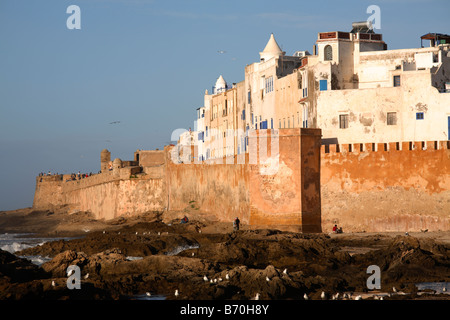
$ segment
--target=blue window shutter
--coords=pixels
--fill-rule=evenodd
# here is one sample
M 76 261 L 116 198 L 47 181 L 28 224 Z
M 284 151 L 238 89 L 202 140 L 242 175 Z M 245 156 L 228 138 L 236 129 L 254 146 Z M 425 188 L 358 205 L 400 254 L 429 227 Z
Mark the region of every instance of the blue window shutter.
M 327 89 L 327 80 L 320 80 L 320 91 L 326 91 Z

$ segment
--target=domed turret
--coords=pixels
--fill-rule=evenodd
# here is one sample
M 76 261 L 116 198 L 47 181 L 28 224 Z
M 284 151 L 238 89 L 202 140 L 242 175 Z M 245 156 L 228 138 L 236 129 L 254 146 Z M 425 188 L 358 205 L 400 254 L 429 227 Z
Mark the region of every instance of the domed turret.
M 214 94 L 215 94 L 226 91 L 227 85 L 227 84 L 222 75 L 220 75 L 216 82 L 214 89 Z
M 281 49 L 275 39 L 273 33 L 272 33 L 269 40 L 264 49 L 263 52 L 260 52 L 260 57 L 261 61 L 265 61 L 270 59 L 271 58 L 276 56 L 280 56 L 286 54 Z

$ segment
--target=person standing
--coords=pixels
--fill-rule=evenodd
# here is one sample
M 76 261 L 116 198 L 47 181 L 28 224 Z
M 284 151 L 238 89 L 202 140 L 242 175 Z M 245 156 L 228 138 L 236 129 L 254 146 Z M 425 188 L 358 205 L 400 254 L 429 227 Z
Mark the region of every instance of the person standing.
M 234 231 L 238 231 L 239 230 L 240 220 L 238 218 L 237 216 L 233 223 Z

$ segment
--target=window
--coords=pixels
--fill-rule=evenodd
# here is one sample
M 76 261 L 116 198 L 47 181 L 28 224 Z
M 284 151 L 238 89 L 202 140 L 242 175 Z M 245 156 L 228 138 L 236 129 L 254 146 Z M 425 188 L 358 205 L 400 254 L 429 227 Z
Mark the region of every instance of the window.
M 330 45 L 326 45 L 324 49 L 324 59 L 325 61 L 329 61 L 333 60 L 332 53 L 332 47 Z
M 387 115 L 387 125 L 396 125 L 397 123 L 397 117 L 396 112 L 388 112 Z
M 348 128 L 348 114 L 343 114 L 345 115 L 339 115 L 339 128 L 342 129 Z
M 273 85 L 273 76 L 266 78 L 265 79 L 265 92 L 268 93 L 272 92 L 274 88 Z
M 424 118 L 424 114 L 423 112 L 419 112 L 417 113 L 416 114 L 416 120 L 423 120 Z
M 393 86 L 395 87 L 399 87 L 400 85 L 400 75 L 396 75 L 398 76 L 394 76 L 393 79 Z
M 320 80 L 320 91 L 326 91 L 327 89 L 327 80 Z
M 286 128 L 286 121 L 287 120 L 283 119 L 283 128 Z
M 273 129 L 273 118 L 271 118 L 271 129 Z
M 290 128 L 290 119 L 288 117 L 288 128 Z
M 252 103 L 251 102 L 251 92 L 249 89 L 248 94 L 248 104 Z
M 277 128 L 281 129 L 281 119 L 279 119 L 279 127 Z

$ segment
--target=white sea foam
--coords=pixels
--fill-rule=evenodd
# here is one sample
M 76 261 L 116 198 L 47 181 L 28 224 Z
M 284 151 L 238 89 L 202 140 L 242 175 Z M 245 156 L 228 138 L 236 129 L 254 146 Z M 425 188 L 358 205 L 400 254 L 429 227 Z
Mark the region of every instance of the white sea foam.
M 0 249 L 14 254 L 18 251 L 33 247 L 42 245 L 47 242 L 57 240 L 64 239 L 66 238 L 36 238 L 32 237 L 31 238 L 32 234 L 24 233 L 14 233 L 12 234 L 8 233 L 0 234 Z M 40 265 L 52 259 L 48 257 L 36 256 L 20 256 L 29 260 L 35 264 Z

